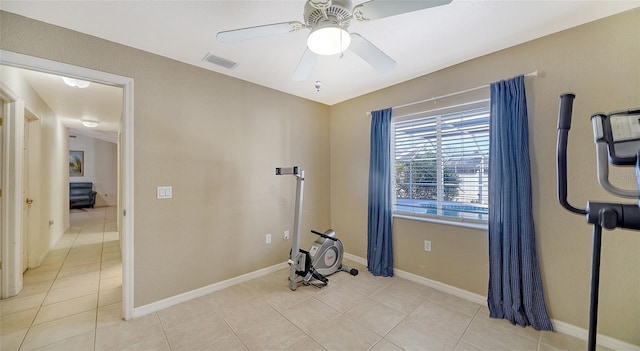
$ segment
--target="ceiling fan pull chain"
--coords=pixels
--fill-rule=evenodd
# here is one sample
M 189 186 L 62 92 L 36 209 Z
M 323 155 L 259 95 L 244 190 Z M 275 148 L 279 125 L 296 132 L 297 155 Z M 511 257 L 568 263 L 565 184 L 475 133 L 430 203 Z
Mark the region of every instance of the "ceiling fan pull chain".
M 340 56 L 338 57 L 342 58 L 344 56 L 344 52 L 343 39 L 342 33 L 339 33 L 340 45 Z

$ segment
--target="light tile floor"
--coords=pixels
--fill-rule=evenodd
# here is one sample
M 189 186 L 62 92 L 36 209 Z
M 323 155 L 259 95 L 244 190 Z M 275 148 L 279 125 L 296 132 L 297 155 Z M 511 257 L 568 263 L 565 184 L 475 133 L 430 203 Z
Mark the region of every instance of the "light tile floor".
M 24 278 L 25 288 L 18 296 L 1 302 L 1 325 L 0 334 L 2 350 L 225 350 L 382 350 L 529 351 L 587 350 L 585 342 L 559 333 L 539 332 L 529 328 L 514 327 L 507 322 L 488 318 L 487 308 L 398 277 L 390 278 L 374 277 L 362 266 L 349 261 L 361 271 L 357 278 L 341 272 L 331 277 L 329 286 L 322 289 L 301 286 L 295 293 L 288 289 L 286 269 L 126 322 L 121 319 L 121 263 L 114 208 L 98 208 L 91 210 L 71 212 L 71 228 L 39 268 L 27 271 Z

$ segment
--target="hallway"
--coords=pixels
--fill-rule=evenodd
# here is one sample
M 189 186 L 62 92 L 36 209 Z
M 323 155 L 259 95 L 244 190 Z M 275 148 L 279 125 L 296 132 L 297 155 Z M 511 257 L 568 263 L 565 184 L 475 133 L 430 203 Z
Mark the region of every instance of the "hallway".
M 0 301 L 0 314 L 1 320 L 0 337 L 2 350 L 29 350 L 42 347 L 72 337 L 81 345 L 93 345 L 96 328 L 98 308 L 113 305 L 118 313 L 122 295 L 122 265 L 118 232 L 116 226 L 116 207 L 103 207 L 94 209 L 70 210 L 70 227 L 53 250 L 51 250 L 40 267 L 24 272 L 24 288 L 18 296 Z

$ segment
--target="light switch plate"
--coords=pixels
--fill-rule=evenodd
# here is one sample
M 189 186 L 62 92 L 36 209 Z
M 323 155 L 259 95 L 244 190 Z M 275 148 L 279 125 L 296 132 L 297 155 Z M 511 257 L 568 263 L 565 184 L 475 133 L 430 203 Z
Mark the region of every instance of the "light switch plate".
M 172 198 L 172 186 L 158 186 L 157 189 L 157 199 L 168 199 Z

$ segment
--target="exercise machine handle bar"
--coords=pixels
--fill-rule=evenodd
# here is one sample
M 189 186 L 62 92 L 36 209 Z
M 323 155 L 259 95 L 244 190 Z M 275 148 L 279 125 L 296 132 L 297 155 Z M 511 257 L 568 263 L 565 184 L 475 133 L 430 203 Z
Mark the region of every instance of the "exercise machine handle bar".
M 640 230 L 640 207 L 636 204 L 601 203 L 589 201 L 585 209 L 579 209 L 569 204 L 567 200 L 567 141 L 571 123 L 572 106 L 575 95 L 571 93 L 566 93 L 560 96 L 560 104 L 558 120 L 557 163 L 558 189 L 558 200 L 564 208 L 574 213 L 586 215 L 587 222 L 593 225 L 590 298 L 589 314 L 588 351 L 596 351 L 599 290 L 602 234 L 602 229 L 626 228 Z M 606 135 L 603 127 L 608 116 L 597 114 L 592 116 L 598 165 L 598 180 L 605 190 L 617 195 L 625 197 L 633 197 L 633 192 L 613 187 L 608 181 L 608 151 L 607 140 L 615 147 L 615 139 Z M 636 152 L 635 158 L 637 183 L 640 183 L 640 152 Z M 619 162 L 623 165 L 632 165 L 629 160 L 622 159 L 617 161 L 612 158 L 612 163 Z M 614 148 L 611 154 L 617 154 Z
M 322 233 L 318 232 L 314 230 L 311 230 L 311 233 L 318 235 L 326 239 L 331 239 L 329 240 L 337 241 L 338 239 L 334 237 L 329 236 Z
M 575 95 L 571 93 L 566 93 L 560 96 L 560 105 L 558 119 L 558 125 L 557 148 L 556 152 L 557 158 L 557 176 L 558 180 L 557 185 L 557 191 L 559 203 L 566 209 L 577 214 L 586 215 L 588 211 L 585 209 L 577 208 L 571 205 L 567 200 L 568 187 L 567 184 L 567 150 L 568 134 L 571 127 L 571 123 L 573 102 Z
M 296 177 L 296 197 L 294 221 L 294 229 L 291 252 L 290 253 L 290 257 L 288 261 L 291 266 L 289 279 L 290 289 L 295 292 L 297 285 L 297 275 L 295 267 L 301 256 L 300 249 L 300 229 L 301 217 L 303 206 L 304 180 L 304 171 L 301 167 L 295 166 L 290 167 L 277 167 L 275 171 L 276 175 L 292 175 Z
M 275 171 L 277 176 L 278 175 L 294 175 L 298 177 L 302 175 L 303 170 L 299 167 L 298 166 L 294 166 L 292 167 L 277 167 Z
M 603 114 L 596 114 L 591 116 L 594 133 L 594 140 L 596 145 L 597 177 L 599 183 L 603 189 L 617 196 L 629 198 L 636 198 L 640 197 L 640 192 L 637 190 L 629 190 L 617 187 L 610 182 L 609 177 L 609 163 L 621 165 L 631 165 L 637 163 L 638 158 L 636 153 L 633 162 L 623 161 L 618 157 L 614 159 L 614 157 L 609 158 L 610 151 L 613 150 L 612 153 L 617 154 L 615 150 L 615 140 L 610 140 L 612 145 L 609 144 L 605 136 L 606 132 L 604 127 L 607 116 Z M 632 110 L 617 112 L 620 114 L 635 114 Z

